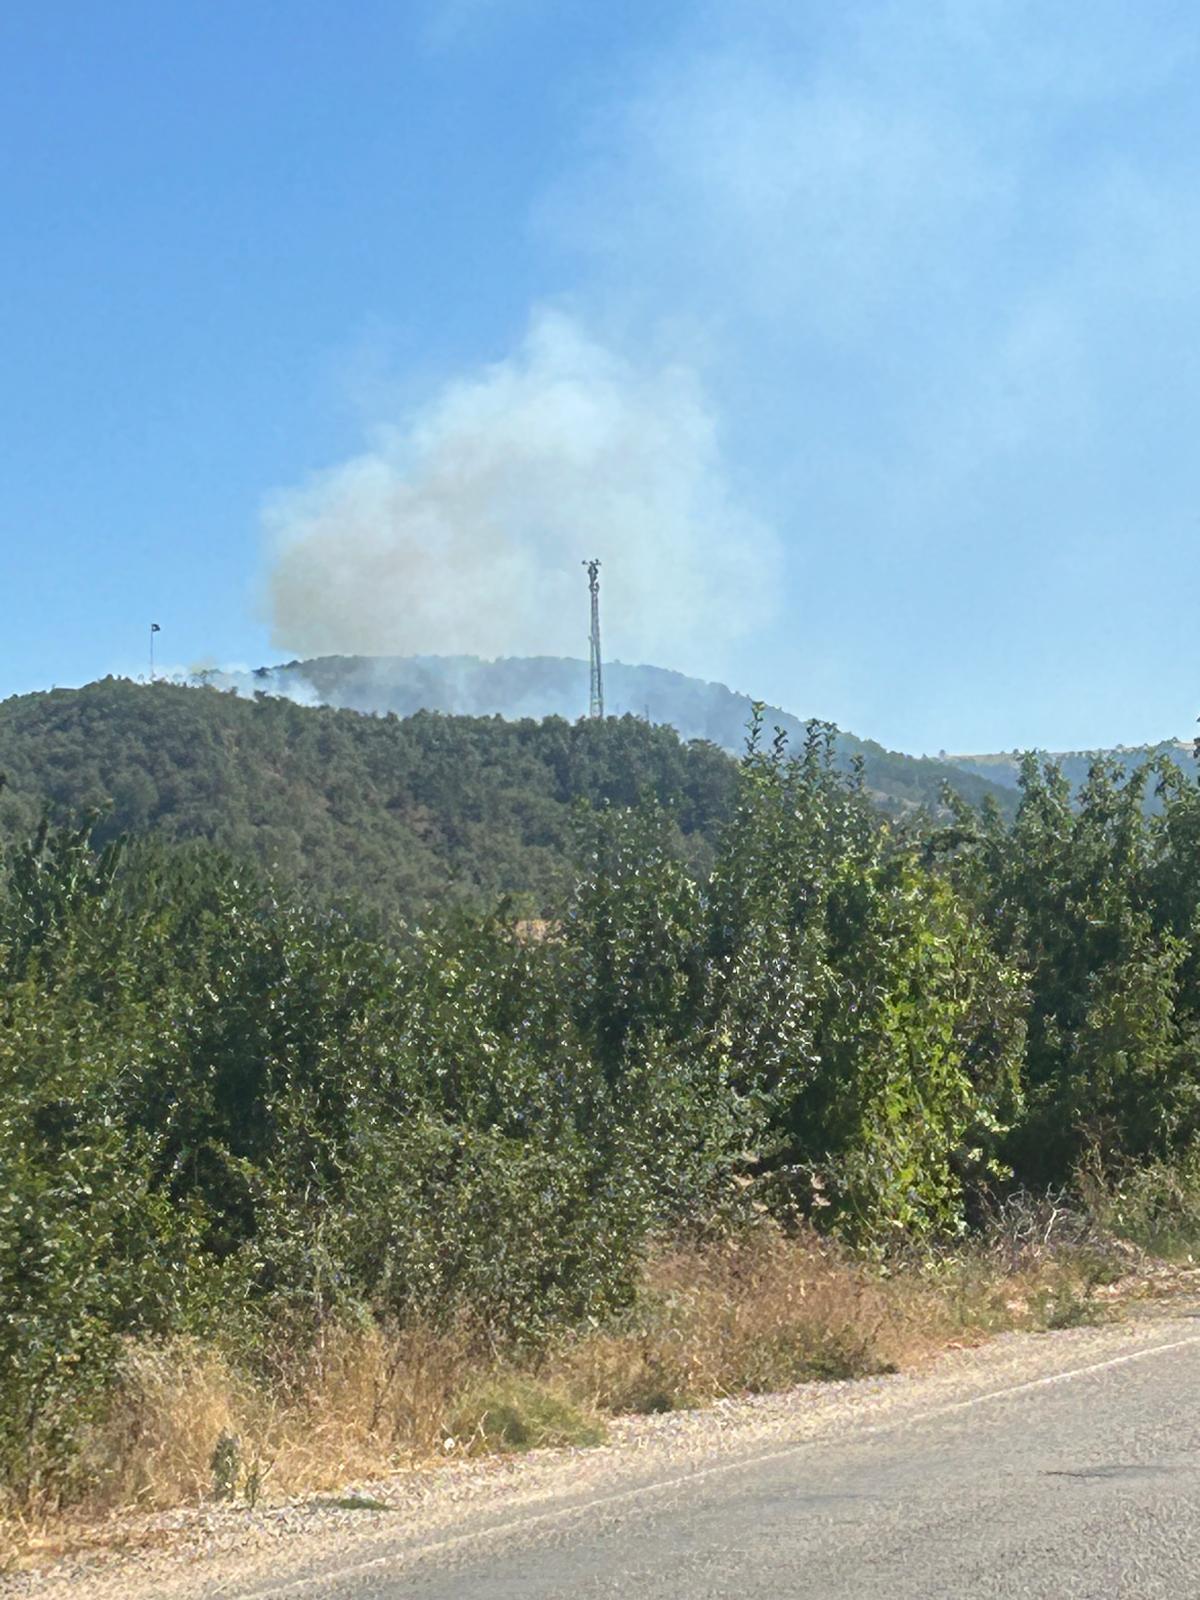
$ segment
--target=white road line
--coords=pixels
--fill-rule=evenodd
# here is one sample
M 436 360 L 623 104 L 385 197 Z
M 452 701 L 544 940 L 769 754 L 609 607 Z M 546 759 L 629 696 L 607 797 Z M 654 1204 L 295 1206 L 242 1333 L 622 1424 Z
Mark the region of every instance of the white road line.
M 243 1600 L 271 1600 L 323 1584 L 327 1585 L 386 1567 L 441 1553 L 530 1528 L 731 1473 L 787 1460 L 831 1441 L 814 1438 L 761 1454 L 719 1463 L 684 1474 L 597 1496 L 591 1500 L 565 1505 L 388 1554 L 325 1574 L 318 1574 L 292 1580 L 274 1588 L 244 1591 Z M 851 1443 L 861 1438 L 885 1435 L 996 1401 L 1013 1398 L 1033 1391 L 1200 1344 L 1199 1334 L 1160 1345 L 1155 1345 L 952 1402 L 895 1421 L 858 1428 L 833 1443 Z

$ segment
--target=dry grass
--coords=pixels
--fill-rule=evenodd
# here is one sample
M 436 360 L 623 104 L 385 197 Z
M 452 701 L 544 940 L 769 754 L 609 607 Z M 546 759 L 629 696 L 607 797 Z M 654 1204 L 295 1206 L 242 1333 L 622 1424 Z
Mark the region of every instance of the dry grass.
M 663 1411 L 699 1404 L 713 1397 L 778 1390 L 808 1380 L 856 1376 L 888 1368 L 892 1359 L 881 1351 L 880 1335 L 891 1314 L 888 1288 L 861 1267 L 810 1238 L 788 1239 L 765 1231 L 756 1237 L 718 1247 L 677 1251 L 658 1257 L 648 1270 L 641 1300 L 624 1325 L 565 1342 L 550 1357 L 551 1374 L 584 1403 L 604 1412 Z
M 93 1488 L 88 1501 L 96 1511 L 128 1506 L 159 1508 L 211 1498 L 248 1499 L 322 1489 L 429 1458 L 443 1449 L 447 1411 L 479 1370 L 467 1339 L 418 1329 L 390 1332 L 371 1327 L 332 1329 L 299 1360 L 292 1354 L 268 1363 L 269 1378 L 252 1381 L 219 1352 L 185 1339 L 162 1345 L 131 1344 L 108 1417 L 89 1442 L 86 1459 Z
M 981 1340 L 1001 1331 L 1074 1325 L 1102 1314 L 1093 1290 L 1106 1274 L 1095 1258 L 1076 1248 L 1032 1250 L 996 1229 L 986 1242 L 906 1263 L 867 1263 L 814 1234 L 787 1237 L 765 1227 L 750 1238 L 716 1247 L 677 1251 L 659 1257 L 649 1267 L 641 1302 L 625 1325 L 566 1342 L 551 1357 L 550 1372 L 577 1400 L 602 1412 L 659 1411 L 700 1404 L 715 1397 L 766 1392 L 809 1381 L 857 1377 L 913 1368 L 949 1346 Z
M 864 1262 L 815 1235 L 786 1236 L 767 1227 L 737 1242 L 663 1252 L 650 1263 L 637 1304 L 621 1323 L 566 1338 L 523 1365 L 504 1364 L 467 1335 L 366 1327 L 333 1329 L 300 1359 L 284 1349 L 254 1381 L 216 1350 L 190 1341 L 130 1346 L 108 1416 L 91 1438 L 84 1458 L 90 1490 L 71 1521 L 133 1507 L 155 1509 L 220 1497 L 246 1501 L 337 1489 L 451 1454 L 599 1442 L 605 1414 L 670 1410 L 725 1396 L 782 1389 L 801 1382 L 913 1368 L 945 1348 L 1008 1330 L 1064 1326 L 1095 1318 L 1097 1285 L 1114 1274 L 1111 1261 L 1079 1239 L 1052 1240 L 1054 1221 L 1003 1218 L 983 1243 L 899 1265 Z M 9 1548 L 53 1540 L 61 1520 L 47 1508 L 26 1508 L 23 1519 L 8 1522 Z
M 259 1432 L 264 1402 L 252 1386 L 237 1375 L 218 1351 L 184 1340 L 167 1345 L 132 1345 L 128 1350 L 108 1418 L 91 1439 L 85 1454 L 85 1465 L 93 1485 L 91 1500 L 97 1510 L 130 1505 L 154 1507 L 198 1500 L 212 1488 L 212 1462 L 220 1439 L 240 1439 Z

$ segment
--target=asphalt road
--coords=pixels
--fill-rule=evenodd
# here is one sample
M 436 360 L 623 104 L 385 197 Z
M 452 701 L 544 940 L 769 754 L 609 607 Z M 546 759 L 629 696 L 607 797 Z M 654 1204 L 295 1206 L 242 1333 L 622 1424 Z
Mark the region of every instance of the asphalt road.
M 780 1600 L 780 1596 L 820 1600 L 1120 1600 L 1200 1600 L 1200 1323 L 1174 1324 L 1117 1355 L 999 1389 L 991 1388 L 895 1421 L 852 1427 L 841 1437 L 782 1446 L 584 1500 L 570 1500 L 504 1521 L 376 1555 L 367 1563 L 245 1589 L 244 1594 L 291 1600 L 539 1600 L 617 1596 L 625 1600 Z

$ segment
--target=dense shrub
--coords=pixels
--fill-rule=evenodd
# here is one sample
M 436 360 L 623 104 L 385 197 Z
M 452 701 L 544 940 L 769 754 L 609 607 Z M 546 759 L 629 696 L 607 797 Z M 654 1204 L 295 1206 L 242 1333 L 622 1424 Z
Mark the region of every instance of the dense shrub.
M 1140 801 L 1150 774 L 1127 778 L 1099 763 L 1076 805 L 1054 769 L 1027 762 L 1016 823 L 958 805 L 952 823 L 897 829 L 875 813 L 859 776 L 836 769 L 832 730 L 816 724 L 795 756 L 756 723 L 710 870 L 685 857 L 676 818 L 654 798 L 575 812 L 573 879 L 545 922 L 450 909 L 417 929 L 304 903 L 209 843 L 95 844 L 91 825 L 46 828 L 5 856 L 0 883 L 0 1474 L 11 1493 L 70 1489 L 81 1431 L 104 1401 L 127 1336 L 215 1338 L 241 1362 L 264 1361 L 281 1334 L 318 1343 L 331 1322 L 471 1328 L 491 1346 L 543 1344 L 554 1329 L 605 1318 L 629 1304 L 649 1240 L 711 1230 L 763 1207 L 873 1245 L 954 1234 L 1011 1167 L 1022 1181 L 1065 1182 L 1084 1154 L 1103 1164 L 1169 1159 L 1192 1141 L 1198 1106 L 1200 800 L 1178 775 L 1163 774 L 1160 812 L 1148 818 Z
M 1025 1108 L 1006 1141 L 1006 1153 L 1021 1178 L 1035 1185 L 1062 1182 L 1086 1155 L 1108 1162 L 1163 1158 L 1191 1143 L 1200 1107 L 1200 1059 L 1195 1048 L 1200 1006 L 1197 984 L 1197 915 L 1200 904 L 1200 794 L 1170 763 L 1151 763 L 1127 773 L 1116 761 L 1099 758 L 1074 802 L 1067 781 L 1054 764 L 1029 756 L 1021 768 L 1021 804 L 1011 828 L 993 811 L 971 812 L 959 804 L 956 825 L 933 836 L 931 852 L 949 859 L 951 876 L 1003 956 L 1025 972 L 1028 992 L 1028 1038 L 1024 1056 Z M 1150 816 L 1143 803 L 1149 784 L 1158 790 L 1159 808 Z

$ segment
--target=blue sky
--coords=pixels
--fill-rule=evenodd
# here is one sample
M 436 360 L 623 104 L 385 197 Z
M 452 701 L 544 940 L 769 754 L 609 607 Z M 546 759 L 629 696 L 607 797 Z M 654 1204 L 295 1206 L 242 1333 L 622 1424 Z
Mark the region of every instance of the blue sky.
M 148 621 L 161 622 L 160 660 L 180 669 L 332 651 L 581 652 L 587 619 L 581 556 L 600 554 L 611 653 L 697 672 L 909 750 L 1075 747 L 1189 734 L 1200 705 L 1200 447 L 1200 14 L 1164 0 L 902 0 L 850 3 L 574 0 L 186 0 L 98 5 L 10 0 L 0 15 L 0 205 L 7 247 L 0 255 L 1 694 L 144 668 Z

